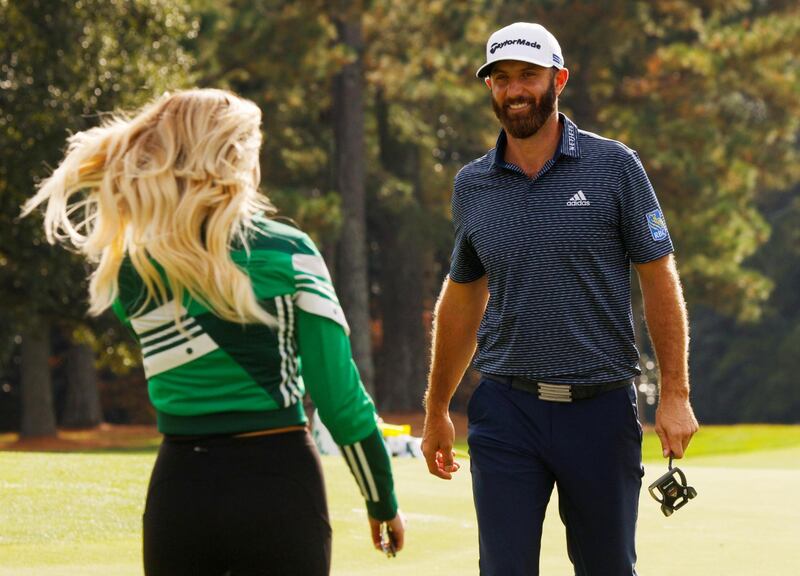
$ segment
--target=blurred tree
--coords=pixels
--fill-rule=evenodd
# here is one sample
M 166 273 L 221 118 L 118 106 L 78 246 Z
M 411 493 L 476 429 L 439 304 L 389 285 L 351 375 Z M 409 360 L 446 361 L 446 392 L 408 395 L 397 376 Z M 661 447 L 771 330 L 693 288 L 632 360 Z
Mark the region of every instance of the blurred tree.
M 62 423 L 66 427 L 93 427 L 98 425 L 102 422 L 103 418 L 97 384 L 97 372 L 95 368 L 95 351 L 86 343 L 76 343 L 71 346 L 66 355 L 66 372 L 67 388 Z
M 428 319 L 438 287 L 446 271 L 451 240 L 449 210 L 452 177 L 466 159 L 483 154 L 495 131 L 489 106 L 475 106 L 486 102 L 484 86 L 474 76 L 474 62 L 481 57 L 487 24 L 478 3 L 463 3 L 375 0 L 365 16 L 366 64 L 372 122 L 370 133 L 370 182 L 369 211 L 373 284 L 376 288 L 375 316 L 380 325 L 376 387 L 382 409 L 402 411 L 420 409 L 427 376 L 430 323 Z
M 372 358 L 370 308 L 370 281 L 368 271 L 365 174 L 364 87 L 363 41 L 362 26 L 364 6 L 361 0 L 342 0 L 330 3 L 330 15 L 337 32 L 337 42 L 349 53 L 350 59 L 332 78 L 332 106 L 334 142 L 334 161 L 335 187 L 342 199 L 343 230 L 338 243 L 337 275 L 338 295 L 350 324 L 353 355 L 366 388 L 373 393 L 374 366 Z
M 692 359 L 696 382 L 694 400 L 698 417 L 710 423 L 751 422 L 774 422 L 797 423 L 800 419 L 800 395 L 798 391 L 798 376 L 800 368 L 800 293 L 797 289 L 800 283 L 800 189 L 795 187 L 793 194 L 771 194 L 761 200 L 760 207 L 773 231 L 769 240 L 747 263 L 773 280 L 775 285 L 759 322 L 744 324 L 706 307 L 698 308 L 694 315 L 695 320 Z
M 0 88 L 0 149 L 4 150 L 0 170 L 0 300 L 4 301 L 0 321 L 3 346 L 10 346 L 13 334 L 23 333 L 23 383 L 37 382 L 37 390 L 23 391 L 23 433 L 40 428 L 52 433 L 53 427 L 45 423 L 50 407 L 33 409 L 33 403 L 46 403 L 47 372 L 36 359 L 47 356 L 49 326 L 57 324 L 69 327 L 86 323 L 86 268 L 79 258 L 44 242 L 40 218 L 17 219 L 20 205 L 34 192 L 37 181 L 58 163 L 68 131 L 80 131 L 98 123 L 100 111 L 134 107 L 165 90 L 187 85 L 192 61 L 182 46 L 197 34 L 196 24 L 188 16 L 185 2 L 178 0 L 111 2 L 100 0 L 56 1 L 0 2 Z M 78 405 L 93 405 L 97 400 L 77 401 L 77 396 L 96 393 L 90 368 L 93 363 L 84 358 L 81 371 L 74 371 L 72 382 L 78 386 L 70 393 Z M 74 425 L 83 419 L 75 414 Z M 7 348 L 0 357 L 10 357 Z M 80 382 L 84 374 L 90 382 Z
M 198 85 L 228 88 L 256 102 L 262 108 L 264 139 L 261 162 L 263 186 L 282 214 L 295 220 L 314 237 L 331 263 L 341 224 L 340 198 L 334 191 L 335 180 L 332 163 L 333 137 L 331 125 L 331 78 L 350 58 L 345 48 L 336 42 L 336 28 L 328 17 L 327 4 L 321 0 L 307 0 L 301 3 L 283 0 L 191 0 L 201 25 L 193 51 L 197 57 Z
M 23 332 L 21 347 L 21 400 L 20 435 L 24 437 L 33 437 L 54 436 L 56 432 L 56 421 L 53 403 L 53 393 L 51 383 L 49 358 L 50 354 L 49 327 L 46 323 L 32 323 L 27 324 Z
M 428 319 L 439 284 L 447 270 L 451 239 L 449 203 L 453 174 L 493 145 L 499 126 L 492 113 L 487 90 L 473 74 L 483 58 L 485 40 L 495 28 L 519 20 L 536 20 L 548 26 L 560 40 L 572 75 L 560 105 L 580 126 L 626 142 L 640 153 L 662 201 L 678 251 L 678 258 L 690 304 L 704 303 L 715 312 L 698 312 L 698 320 L 728 327 L 738 336 L 748 332 L 736 322 L 765 316 L 759 328 L 776 330 L 772 350 L 792 341 L 792 322 L 778 322 L 772 308 L 784 299 L 789 258 L 764 264 L 764 250 L 786 250 L 784 226 L 761 201 L 768 194 L 780 199 L 797 179 L 798 71 L 792 48 L 798 44 L 800 16 L 796 3 L 780 0 L 625 1 L 545 0 L 532 6 L 513 1 L 363 0 L 361 49 L 339 36 L 349 8 L 361 9 L 361 3 L 332 3 L 321 0 L 210 0 L 107 2 L 88 0 L 77 2 L 28 2 L 23 8 L 0 2 L 0 25 L 11 32 L 0 37 L 0 145 L 9 150 L 0 169 L 0 294 L 9 305 L 1 310 L 0 329 L 13 336 L 32 317 L 48 323 L 63 318 L 69 333 L 83 315 L 85 270 L 60 251 L 41 245 L 38 222 L 12 222 L 36 175 L 45 174 L 43 162 L 56 163 L 66 126 L 78 130 L 97 121 L 91 112 L 135 104 L 173 82 L 186 82 L 193 57 L 199 85 L 227 87 L 255 101 L 264 113 L 263 177 L 267 193 L 281 210 L 315 238 L 330 265 L 341 260 L 340 233 L 349 213 L 342 196 L 356 189 L 341 182 L 336 160 L 346 128 L 358 128 L 340 111 L 357 101 L 333 96 L 346 70 L 363 69 L 363 137 L 351 146 L 363 146 L 370 301 L 355 306 L 371 312 L 372 328 L 358 327 L 359 335 L 373 334 L 376 400 L 382 409 L 417 409 L 425 382 Z M 718 345 L 693 346 L 693 365 L 708 366 L 707 349 L 733 354 L 728 335 Z M 112 350 L 108 355 L 117 365 L 131 359 L 119 355 L 113 330 L 104 327 L 94 346 Z M 343 301 L 351 295 L 351 273 L 331 265 Z M 775 367 L 777 375 L 793 368 L 789 353 Z M 777 238 L 764 247 L 771 224 Z M 742 369 L 723 372 L 734 381 Z M 730 406 L 743 396 L 735 391 Z
M 768 239 L 769 227 L 757 207 L 757 198 L 771 190 L 788 188 L 800 178 L 796 141 L 800 122 L 800 65 L 796 58 L 796 48 L 800 43 L 800 8 L 795 4 L 783 7 L 779 3 L 709 1 L 676 9 L 671 3 L 658 4 L 640 15 L 649 33 L 661 40 L 656 48 L 641 58 L 644 67 L 639 76 L 622 76 L 615 103 L 605 106 L 599 116 L 614 132 L 639 150 L 664 204 L 681 256 L 679 260 L 690 303 L 703 303 L 742 320 L 758 320 L 774 282 L 744 262 Z

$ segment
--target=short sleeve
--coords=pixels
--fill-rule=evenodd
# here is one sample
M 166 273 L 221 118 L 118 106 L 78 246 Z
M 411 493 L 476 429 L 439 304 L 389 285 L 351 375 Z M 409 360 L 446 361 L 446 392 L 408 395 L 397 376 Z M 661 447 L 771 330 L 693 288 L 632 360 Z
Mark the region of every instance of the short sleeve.
M 642 263 L 655 260 L 673 252 L 674 248 L 670 237 L 665 218 L 652 185 L 637 154 L 632 151 L 626 157 L 620 174 L 619 185 L 622 234 L 623 242 L 630 259 L 635 263 Z
M 485 270 L 470 240 L 465 220 L 463 201 L 461 191 L 462 185 L 457 175 L 451 202 L 453 222 L 455 234 L 454 248 L 451 257 L 451 264 L 449 274 L 450 279 L 459 283 L 467 283 L 477 280 L 485 275 Z

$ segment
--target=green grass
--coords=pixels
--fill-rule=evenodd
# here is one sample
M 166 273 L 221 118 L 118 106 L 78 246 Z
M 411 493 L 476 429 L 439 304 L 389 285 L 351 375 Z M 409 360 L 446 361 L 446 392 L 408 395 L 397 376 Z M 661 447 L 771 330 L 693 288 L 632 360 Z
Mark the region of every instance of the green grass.
M 680 463 L 699 496 L 670 518 L 662 517 L 655 502 L 643 490 L 638 535 L 640 573 L 650 576 L 751 575 L 794 573 L 800 564 L 800 503 L 796 495 L 800 482 L 800 427 L 745 426 L 705 428 L 693 443 L 686 459 Z M 0 576 L 124 576 L 141 574 L 140 545 L 141 510 L 154 452 L 130 453 L 26 453 L 0 452 Z M 353 481 L 340 458 L 324 458 L 324 464 L 334 531 L 334 576 L 450 574 L 468 576 L 477 574 L 477 530 L 471 499 L 468 465 L 449 483 L 429 476 L 421 460 L 395 460 L 395 472 L 399 498 L 409 521 L 407 549 L 396 559 L 388 560 L 369 548 L 365 513 Z M 543 575 L 570 574 L 562 529 L 553 501 L 545 523 L 541 562 Z M 646 486 L 665 469 L 657 442 L 648 434 L 645 451 L 652 448 L 644 482 Z
M 770 450 L 800 446 L 800 426 L 786 425 L 750 425 L 732 426 L 702 426 L 691 442 L 687 455 L 689 460 L 698 457 L 743 454 L 751 452 Z M 643 457 L 644 462 L 662 460 L 661 441 L 651 429 L 644 434 Z M 458 457 L 468 457 L 468 448 L 465 440 L 461 439 L 454 444 Z
M 688 459 L 707 456 L 742 454 L 751 452 L 795 447 L 800 446 L 800 426 L 782 425 L 740 425 L 738 426 L 702 426 L 700 430 L 691 441 L 687 455 Z M 653 460 L 658 460 L 662 459 L 660 442 L 655 433 L 651 432 L 645 435 L 643 446 L 643 457 L 644 461 Z

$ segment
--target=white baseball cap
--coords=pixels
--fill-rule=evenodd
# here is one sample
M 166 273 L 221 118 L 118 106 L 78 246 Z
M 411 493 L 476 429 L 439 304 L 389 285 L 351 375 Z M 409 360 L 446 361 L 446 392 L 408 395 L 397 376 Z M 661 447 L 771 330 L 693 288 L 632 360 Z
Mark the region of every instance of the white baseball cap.
M 478 69 L 476 75 L 481 78 L 487 76 L 495 62 L 503 60 L 514 60 L 532 63 L 548 68 L 554 66 L 559 69 L 564 68 L 564 61 L 559 43 L 553 35 L 541 25 L 533 23 L 517 22 L 494 32 L 487 41 L 486 50 L 486 63 Z

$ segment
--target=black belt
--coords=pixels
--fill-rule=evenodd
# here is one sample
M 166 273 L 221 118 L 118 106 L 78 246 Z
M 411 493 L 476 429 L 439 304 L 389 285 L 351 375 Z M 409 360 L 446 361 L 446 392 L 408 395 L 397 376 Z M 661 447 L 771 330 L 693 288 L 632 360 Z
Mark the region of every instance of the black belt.
M 624 380 L 600 384 L 583 385 L 546 383 L 517 376 L 505 376 L 483 373 L 482 375 L 490 379 L 510 385 L 511 388 L 535 394 L 542 400 L 557 402 L 569 402 L 591 398 L 605 392 L 629 386 L 633 383 L 633 379 L 629 378 Z

